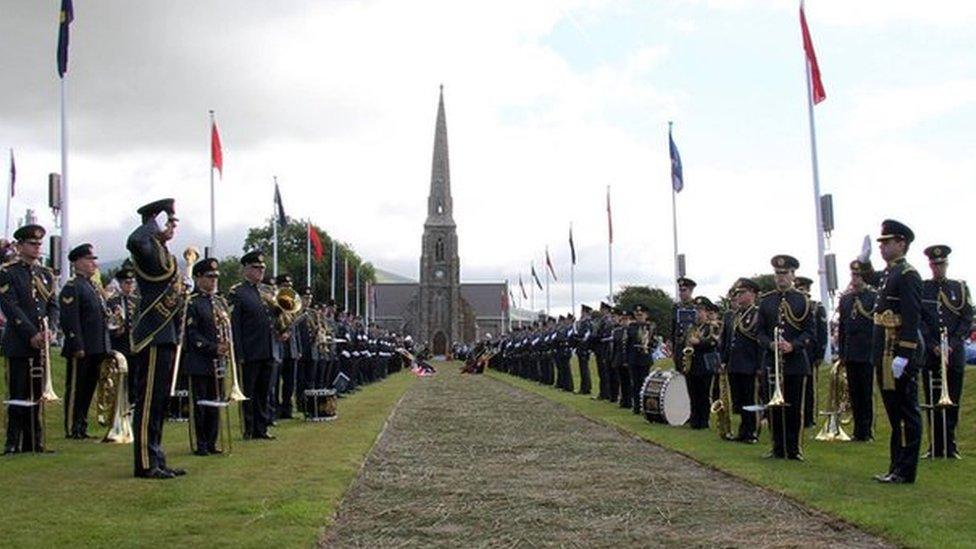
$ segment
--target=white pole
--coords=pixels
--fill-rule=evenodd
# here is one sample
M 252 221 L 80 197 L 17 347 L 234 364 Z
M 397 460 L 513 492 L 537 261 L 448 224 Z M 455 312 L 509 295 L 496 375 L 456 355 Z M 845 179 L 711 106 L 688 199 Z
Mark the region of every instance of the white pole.
M 10 159 L 11 167 L 8 184 L 6 205 L 5 228 L 5 239 L 9 241 L 10 237 L 10 213 L 12 198 L 14 187 L 14 162 L 13 151 L 11 147 L 10 152 Z
M 535 289 L 536 283 L 535 277 L 532 278 L 534 279 L 530 281 L 530 307 L 532 310 L 534 316 L 536 312 L 534 300 Z M 534 265 L 533 268 L 534 270 Z
M 574 258 L 575 254 L 575 243 L 573 243 L 573 248 L 571 248 L 571 313 L 575 315 L 576 313 L 575 286 L 575 262 Z M 572 237 L 572 222 L 570 225 L 570 234 Z
M 672 206 L 673 228 L 673 252 L 675 300 L 676 302 L 679 298 L 679 292 L 677 279 L 679 278 L 678 245 L 678 236 L 676 210 L 676 192 L 674 188 L 673 176 L 672 178 L 671 186 L 672 190 Z M 669 141 L 671 138 L 671 133 L 673 122 L 669 120 Z
M 211 143 L 211 155 L 209 172 L 210 172 L 210 256 L 216 258 L 217 256 L 215 245 L 215 204 L 214 177 L 213 173 L 214 169 L 213 146 L 213 132 L 215 124 L 214 110 L 209 111 L 211 126 L 210 131 Z
M 337 250 L 335 238 L 332 238 L 332 254 L 331 285 L 331 289 L 330 298 L 334 301 L 336 297 L 336 273 L 338 265 L 336 253 Z
M 360 267 L 361 266 L 357 265 L 355 275 L 355 290 L 356 300 L 355 304 L 356 316 L 360 316 L 360 306 L 361 302 L 360 285 Z
M 310 287 L 312 287 L 311 270 L 311 226 L 310 219 L 307 223 L 307 228 L 306 235 L 307 239 L 306 254 L 306 284 Z
M 545 286 L 546 298 L 546 312 L 547 316 L 551 316 L 550 307 L 550 274 L 548 266 L 549 264 L 548 252 L 547 254 L 547 264 L 545 268 L 546 282 Z
M 613 268 L 612 249 L 613 245 L 612 240 L 612 233 L 608 233 L 608 302 L 613 305 Z M 607 185 L 608 216 L 612 215 L 611 214 L 609 198 L 610 194 L 610 185 Z M 612 218 L 608 217 L 608 229 L 610 229 L 612 222 Z
M 278 212 L 277 197 L 279 193 L 277 185 L 277 177 L 273 175 L 275 186 L 275 198 L 273 202 L 274 213 L 272 221 L 273 227 L 273 276 L 277 277 L 278 273 Z
M 71 248 L 71 244 L 69 228 L 69 201 L 68 168 L 68 147 L 66 101 L 66 85 L 67 73 L 61 79 L 60 93 L 61 107 L 61 197 L 61 208 L 60 212 L 62 241 L 61 260 L 60 285 L 63 286 L 68 280 L 70 272 L 67 256 Z
M 365 323 L 368 328 L 370 321 L 371 315 L 370 308 L 371 302 L 370 283 L 368 280 L 364 282 L 365 288 L 365 294 L 366 298 L 365 303 Z
M 348 312 L 349 308 L 349 299 L 348 276 L 348 257 L 344 257 L 344 270 L 343 274 L 344 284 L 344 310 Z
M 826 312 L 827 319 L 831 318 L 832 310 L 827 284 L 827 274 L 825 260 L 825 243 L 823 230 L 817 149 L 816 142 L 815 120 L 811 81 L 810 65 L 804 52 L 804 64 L 806 68 L 807 95 L 811 151 L 811 158 L 813 182 L 813 189 L 815 208 L 818 260 L 818 275 L 821 298 L 821 302 Z M 832 359 L 831 348 L 828 340 L 822 350 L 824 364 L 830 364 Z

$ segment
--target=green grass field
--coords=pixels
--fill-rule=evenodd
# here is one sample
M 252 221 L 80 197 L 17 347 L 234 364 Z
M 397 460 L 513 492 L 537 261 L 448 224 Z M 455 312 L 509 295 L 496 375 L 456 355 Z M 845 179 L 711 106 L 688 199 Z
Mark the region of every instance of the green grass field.
M 63 439 L 61 406 L 48 406 L 49 445 L 57 451 L 52 455 L 20 455 L 0 459 L 0 540 L 2 546 L 206 546 L 311 546 L 330 522 L 337 503 L 354 478 L 396 401 L 417 378 L 402 372 L 339 401 L 337 421 L 313 424 L 295 420 L 280 421 L 275 431 L 278 441 L 240 441 L 239 424 L 234 413 L 235 439 L 231 456 L 196 457 L 189 453 L 187 423 L 166 423 L 163 441 L 170 466 L 188 469 L 186 477 L 163 481 L 132 479 L 132 446 Z M 55 389 L 62 398 L 64 363 L 60 360 L 54 361 Z M 5 375 L 0 383 L 0 393 L 6 396 Z M 104 435 L 102 428 L 90 428 L 91 434 Z
M 762 455 L 769 449 L 767 435 L 758 446 L 720 441 L 715 430 L 701 431 L 649 423 L 644 419 L 614 405 L 585 396 L 565 392 L 497 372 L 488 372 L 491 376 L 559 402 L 586 416 L 632 433 L 649 441 L 679 452 L 703 463 L 794 498 L 806 504 L 841 518 L 902 545 L 918 547 L 972 547 L 976 542 L 976 455 L 976 372 L 971 368 L 967 373 L 960 424 L 957 433 L 964 460 L 922 460 L 917 481 L 915 485 L 880 485 L 871 479 L 872 474 L 887 471 L 889 430 L 880 399 L 876 399 L 875 443 L 827 443 L 813 440 L 817 430 L 805 432 L 803 446 L 806 462 L 762 459 Z M 576 386 L 578 391 L 578 372 L 574 356 L 573 367 Z M 821 379 L 821 395 L 826 395 L 826 379 Z M 595 364 L 591 358 L 592 379 L 596 382 Z

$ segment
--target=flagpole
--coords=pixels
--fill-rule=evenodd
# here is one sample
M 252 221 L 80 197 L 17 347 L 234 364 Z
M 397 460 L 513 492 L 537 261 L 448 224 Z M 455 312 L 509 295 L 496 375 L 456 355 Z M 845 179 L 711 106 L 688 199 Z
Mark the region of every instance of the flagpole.
M 347 255 L 344 259 L 344 310 L 348 312 L 349 308 L 349 304 L 348 271 L 348 259 Z
M 70 273 L 68 258 L 68 253 L 71 248 L 71 244 L 69 228 L 69 196 L 68 173 L 68 147 L 66 101 L 66 85 L 67 73 L 61 76 L 60 88 L 61 114 L 60 120 L 61 132 L 61 205 L 60 211 L 62 246 L 61 254 L 60 285 L 66 284 Z
M 676 211 L 676 195 L 677 193 L 674 187 L 673 176 L 672 174 L 672 182 L 671 186 L 672 190 L 672 207 L 673 229 L 673 253 L 675 300 L 679 300 L 678 285 L 677 279 L 679 278 L 678 245 L 677 216 Z M 669 140 L 671 135 L 673 122 L 669 120 L 668 124 L 669 130 Z
M 273 276 L 277 277 L 278 273 L 278 224 L 280 221 L 278 218 L 278 208 L 276 203 L 273 204 L 274 213 L 272 222 L 273 226 Z M 277 177 L 273 175 L 276 190 L 275 199 L 273 202 L 277 202 L 278 189 L 277 184 Z
M 548 250 L 547 252 L 547 268 L 545 269 L 546 275 L 546 282 L 545 286 L 546 298 L 546 312 L 547 316 L 551 316 L 550 307 L 550 271 L 548 267 L 549 264 L 548 259 Z
M 215 118 L 213 109 L 209 111 L 211 126 L 211 144 L 210 179 L 210 257 L 217 257 L 215 245 L 215 202 L 214 179 L 213 173 L 214 169 L 213 142 L 213 133 L 215 126 Z
M 815 209 L 818 258 L 818 280 L 820 288 L 821 301 L 826 313 L 826 318 L 831 318 L 832 308 L 828 290 L 825 254 L 825 242 L 823 229 L 819 175 L 813 96 L 811 77 L 811 67 L 805 51 L 804 53 L 804 64 L 806 68 L 806 75 L 811 155 L 812 174 Z M 831 347 L 829 342 L 825 342 L 823 353 L 824 364 L 829 364 L 832 359 Z
M 10 159 L 11 167 L 9 175 L 7 194 L 5 224 L 5 239 L 9 241 L 10 237 L 10 213 L 15 181 L 14 180 L 15 174 L 13 151 L 11 147 L 10 152 Z
M 576 309 L 575 290 L 575 253 L 574 244 L 572 241 L 572 223 L 570 223 L 570 240 L 573 247 L 571 250 L 572 254 L 571 255 L 571 313 L 575 314 Z
M 612 229 L 610 225 L 608 225 L 609 232 L 608 235 L 608 302 L 613 305 L 613 262 Z M 612 220 L 609 216 L 611 215 L 610 204 L 610 185 L 607 185 L 608 222 L 612 224 Z
M 360 287 L 360 266 L 356 265 L 355 280 L 356 303 L 355 301 L 356 317 L 360 316 L 360 306 L 361 302 Z
M 530 306 L 533 312 L 533 316 L 536 313 L 534 299 L 534 295 L 535 291 L 534 289 L 536 284 L 534 279 L 530 284 Z M 533 268 L 534 270 L 534 265 Z
M 307 222 L 307 229 L 306 234 L 307 239 L 306 254 L 306 284 L 310 287 L 312 286 L 311 275 L 311 228 L 310 219 Z
M 331 289 L 330 298 L 334 301 L 336 297 L 336 272 L 338 265 L 336 253 L 337 250 L 335 238 L 332 238 L 332 254 L 331 285 Z

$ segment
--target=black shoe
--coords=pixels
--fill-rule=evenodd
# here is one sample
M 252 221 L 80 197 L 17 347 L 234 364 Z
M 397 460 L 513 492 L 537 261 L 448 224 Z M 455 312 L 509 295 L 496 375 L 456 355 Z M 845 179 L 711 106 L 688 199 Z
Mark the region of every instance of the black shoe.
M 887 480 L 891 475 L 891 473 L 882 473 L 884 474 L 879 474 L 875 475 L 872 477 L 875 481 L 883 483 L 887 482 Z
M 167 468 L 164 470 L 176 477 L 177 477 L 186 475 L 186 471 L 184 469 L 176 468 Z
M 894 474 L 890 474 L 879 482 L 890 484 L 912 484 L 914 481 L 898 475 Z
M 193 452 L 194 455 L 203 457 L 206 456 L 210 455 L 210 452 L 205 449 L 199 448 Z
M 138 478 L 157 479 L 161 480 L 174 478 L 176 476 L 170 471 L 157 468 L 153 468 L 136 474 L 137 479 Z

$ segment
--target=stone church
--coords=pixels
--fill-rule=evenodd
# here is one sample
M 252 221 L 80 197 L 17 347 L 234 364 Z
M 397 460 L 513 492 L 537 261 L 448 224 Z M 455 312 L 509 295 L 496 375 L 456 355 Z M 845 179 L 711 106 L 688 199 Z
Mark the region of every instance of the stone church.
M 428 344 L 436 356 L 446 354 L 453 342 L 470 343 L 489 334 L 499 334 L 510 326 L 507 282 L 461 283 L 457 228 L 453 215 L 446 120 L 442 85 L 440 92 L 435 129 L 432 171 L 421 249 L 419 282 L 376 282 L 372 319 L 379 327 L 401 334 L 411 335 L 416 342 Z

